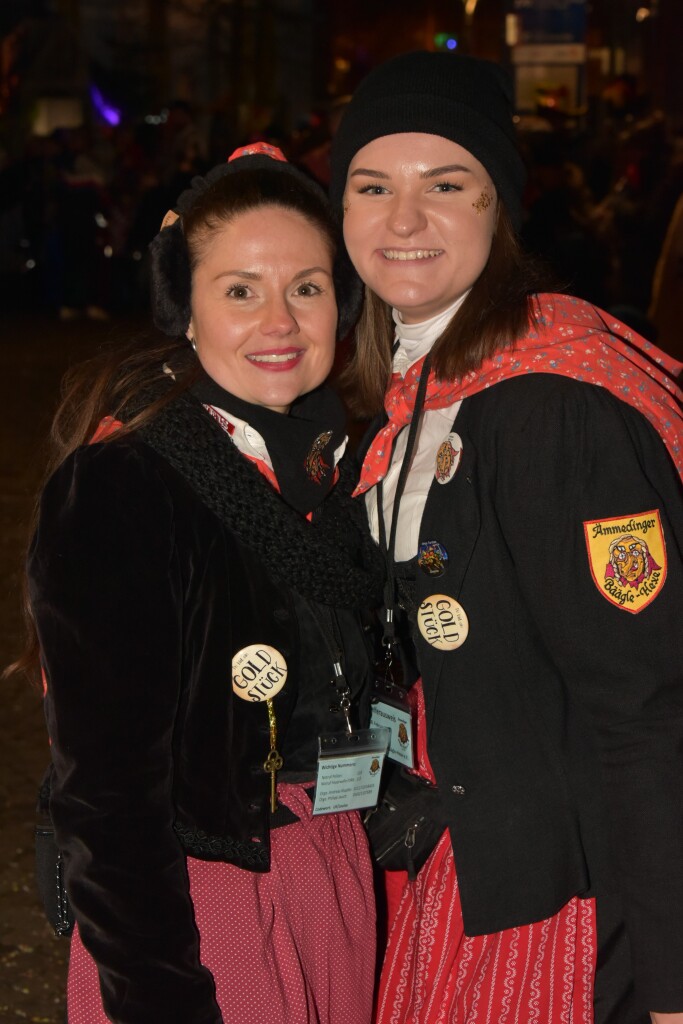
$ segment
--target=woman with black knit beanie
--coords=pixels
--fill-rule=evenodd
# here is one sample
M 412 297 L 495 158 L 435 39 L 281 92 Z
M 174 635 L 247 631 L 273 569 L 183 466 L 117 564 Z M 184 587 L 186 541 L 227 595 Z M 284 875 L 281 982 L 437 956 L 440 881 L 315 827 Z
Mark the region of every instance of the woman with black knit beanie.
M 373 848 L 387 870 L 388 942 L 378 1001 L 378 1024 L 539 1022 L 543 1024 L 683 1022 L 683 548 L 681 366 L 611 317 L 583 300 L 539 290 L 539 274 L 518 244 L 524 169 L 515 142 L 510 88 L 499 66 L 471 57 L 419 52 L 398 56 L 369 73 L 350 102 L 332 148 L 332 198 L 344 222 L 345 246 L 367 290 L 348 381 L 360 412 L 376 416 L 357 493 L 364 496 L 372 531 L 388 562 L 385 639 L 393 714 L 402 703 L 402 752 L 380 809 L 367 820 Z
M 359 810 L 375 802 L 389 730 L 369 727 L 368 655 L 361 614 L 381 599 L 383 567 L 351 492 L 357 479 L 344 454 L 346 439 L 342 404 L 324 383 L 334 358 L 335 338 L 351 329 L 361 293 L 340 251 L 338 230 L 323 192 L 274 148 L 260 144 L 237 152 L 182 194 L 152 244 L 153 316 L 165 339 L 97 364 L 73 382 L 55 426 L 63 441 L 57 467 L 43 490 L 28 566 L 30 603 L 46 688 L 45 703 L 52 753 L 49 804 L 74 919 L 68 987 L 68 1024 L 370 1024 L 375 964 L 375 914 L 371 864 Z

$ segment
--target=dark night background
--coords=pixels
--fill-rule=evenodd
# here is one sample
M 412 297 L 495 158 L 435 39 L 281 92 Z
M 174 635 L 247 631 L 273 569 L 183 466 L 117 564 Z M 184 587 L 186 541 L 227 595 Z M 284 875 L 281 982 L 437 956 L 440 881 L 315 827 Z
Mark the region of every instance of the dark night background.
M 329 143 L 347 97 L 370 68 L 393 54 L 415 49 L 451 49 L 498 61 L 508 67 L 515 86 L 519 139 L 528 172 L 522 240 L 549 263 L 561 286 L 610 310 L 670 353 L 683 358 L 683 77 L 680 54 L 683 33 L 683 0 L 170 0 L 0 0 L 0 669 L 16 655 L 21 646 L 20 574 L 33 500 L 45 464 L 48 428 L 64 370 L 106 342 L 146 326 L 147 246 L 169 206 L 188 181 L 249 140 L 270 140 L 323 184 L 327 182 Z M 33 809 L 39 780 L 49 756 L 38 694 L 16 675 L 0 682 L 0 1023 L 63 1024 L 66 942 L 53 937 L 39 907 L 33 880 Z

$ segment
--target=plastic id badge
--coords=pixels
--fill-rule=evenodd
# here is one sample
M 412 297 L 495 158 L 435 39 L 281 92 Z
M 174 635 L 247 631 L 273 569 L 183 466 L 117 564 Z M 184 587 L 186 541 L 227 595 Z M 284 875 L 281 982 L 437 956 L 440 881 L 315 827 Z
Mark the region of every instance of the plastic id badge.
M 384 697 L 372 701 L 370 715 L 370 726 L 374 728 L 387 727 L 390 731 L 390 741 L 387 755 L 389 759 L 411 769 L 414 768 L 413 725 L 410 707 L 406 704 Z
M 414 739 L 412 711 L 407 699 L 406 690 L 393 679 L 393 665 L 390 661 L 375 677 L 372 697 L 370 717 L 370 727 L 388 727 L 392 732 L 387 756 L 391 760 L 411 769 L 415 767 L 414 760 Z
M 386 728 L 369 728 L 347 733 L 326 734 L 319 737 L 319 754 L 313 815 L 346 811 L 371 807 L 377 804 L 382 769 L 390 740 L 390 730 Z

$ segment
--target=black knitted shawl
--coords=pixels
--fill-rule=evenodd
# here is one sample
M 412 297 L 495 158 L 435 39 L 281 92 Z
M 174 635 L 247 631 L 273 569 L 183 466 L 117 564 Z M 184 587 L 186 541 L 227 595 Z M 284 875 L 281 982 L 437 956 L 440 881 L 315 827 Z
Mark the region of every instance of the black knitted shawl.
M 350 608 L 371 607 L 381 603 L 384 569 L 382 556 L 369 534 L 363 502 L 350 498 L 358 476 L 353 458 L 346 457 L 340 461 L 340 478 L 311 522 L 287 504 L 252 463 L 241 454 L 226 433 L 190 392 L 184 392 L 136 431 L 137 436 L 155 450 L 181 474 L 199 497 L 244 543 L 257 552 L 273 577 L 303 596 L 324 604 Z

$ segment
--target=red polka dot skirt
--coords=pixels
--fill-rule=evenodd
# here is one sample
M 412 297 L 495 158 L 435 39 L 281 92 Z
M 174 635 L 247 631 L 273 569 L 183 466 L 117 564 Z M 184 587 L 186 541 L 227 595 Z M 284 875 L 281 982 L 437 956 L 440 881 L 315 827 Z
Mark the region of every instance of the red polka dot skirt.
M 271 832 L 271 872 L 254 874 L 231 865 L 188 858 L 188 871 L 198 930 L 202 963 L 212 971 L 225 1024 L 370 1024 L 375 971 L 375 903 L 366 835 L 357 812 L 312 816 L 310 801 L 302 786 L 282 783 L 278 786 L 279 800 L 300 816 L 300 821 Z M 77 929 L 72 938 L 67 1000 L 69 1024 L 109 1024 L 101 1003 L 96 965 L 82 944 Z

